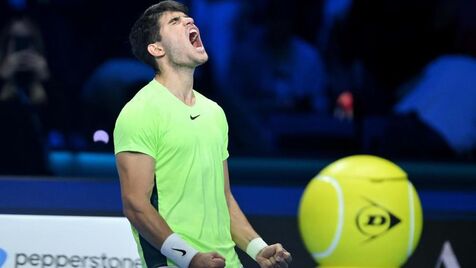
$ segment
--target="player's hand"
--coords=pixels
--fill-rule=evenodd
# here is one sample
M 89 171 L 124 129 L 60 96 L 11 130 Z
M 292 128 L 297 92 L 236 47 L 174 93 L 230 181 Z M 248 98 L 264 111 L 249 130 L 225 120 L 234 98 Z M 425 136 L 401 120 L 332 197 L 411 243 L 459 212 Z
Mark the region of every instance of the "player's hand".
M 290 263 L 291 263 L 292 259 L 291 254 L 284 249 L 281 244 L 277 243 L 277 244 L 270 245 L 264 248 L 260 251 L 256 257 L 256 261 L 257 261 L 261 268 L 287 268 Z
M 189 268 L 224 268 L 225 266 L 225 258 L 217 253 L 215 252 L 211 252 L 213 253 L 197 253 L 192 259 L 190 263 Z

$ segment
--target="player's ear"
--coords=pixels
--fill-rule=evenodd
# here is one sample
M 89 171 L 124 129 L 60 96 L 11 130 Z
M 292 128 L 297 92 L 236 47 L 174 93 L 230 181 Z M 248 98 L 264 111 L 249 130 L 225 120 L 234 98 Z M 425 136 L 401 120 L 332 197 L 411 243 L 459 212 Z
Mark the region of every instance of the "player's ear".
M 164 56 L 165 52 L 163 47 L 161 46 L 160 42 L 156 42 L 156 43 L 149 44 L 147 47 L 148 52 L 153 56 L 156 57 L 160 57 Z

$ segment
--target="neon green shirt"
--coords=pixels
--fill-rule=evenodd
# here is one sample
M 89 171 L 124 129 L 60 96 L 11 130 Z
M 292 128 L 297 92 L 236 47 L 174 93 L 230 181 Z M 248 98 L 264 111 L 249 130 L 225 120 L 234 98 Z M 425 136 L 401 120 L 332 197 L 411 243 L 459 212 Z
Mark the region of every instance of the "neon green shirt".
M 224 113 L 219 105 L 194 90 L 195 103 L 192 107 L 185 104 L 154 79 L 137 93 L 131 101 L 125 105 L 117 119 L 114 134 L 115 153 L 127 151 L 139 152 L 149 155 L 155 159 L 155 174 L 156 192 L 151 199 L 151 203 L 158 207 L 158 211 L 173 231 L 198 250 L 204 252 L 216 251 L 225 257 L 227 266 L 234 268 L 242 266 L 235 251 L 230 229 L 230 218 L 224 191 L 223 161 L 228 158 L 228 127 Z M 134 230 L 135 236 L 143 262 L 150 266 L 147 250 L 143 248 L 145 240 Z M 159 250 L 153 249 L 156 253 L 160 254 Z

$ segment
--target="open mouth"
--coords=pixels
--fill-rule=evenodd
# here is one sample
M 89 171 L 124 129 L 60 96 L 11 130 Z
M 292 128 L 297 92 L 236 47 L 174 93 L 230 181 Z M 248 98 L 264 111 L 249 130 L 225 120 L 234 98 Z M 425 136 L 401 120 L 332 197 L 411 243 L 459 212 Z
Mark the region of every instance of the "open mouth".
M 197 30 L 195 29 L 191 29 L 189 33 L 189 39 L 193 47 L 198 48 L 203 47 L 203 45 L 199 37 L 199 34 Z

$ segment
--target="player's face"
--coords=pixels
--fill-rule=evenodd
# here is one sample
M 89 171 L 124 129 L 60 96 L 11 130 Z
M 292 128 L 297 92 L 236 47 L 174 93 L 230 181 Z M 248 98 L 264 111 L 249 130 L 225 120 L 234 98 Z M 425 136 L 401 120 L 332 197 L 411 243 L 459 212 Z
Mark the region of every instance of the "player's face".
M 160 18 L 160 33 L 162 38 L 160 42 L 164 49 L 165 55 L 172 64 L 191 67 L 193 68 L 204 63 L 208 60 L 208 56 L 206 52 L 200 37 L 200 33 L 192 18 L 181 12 L 165 12 Z

